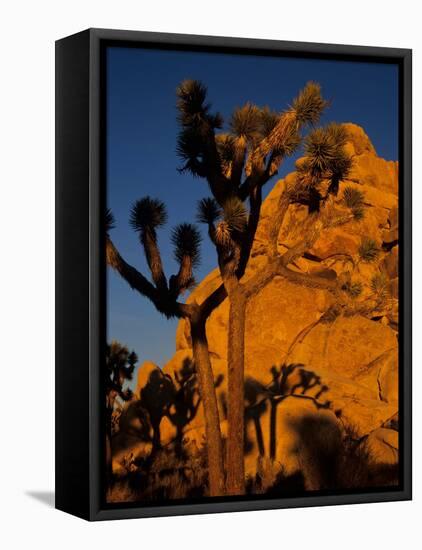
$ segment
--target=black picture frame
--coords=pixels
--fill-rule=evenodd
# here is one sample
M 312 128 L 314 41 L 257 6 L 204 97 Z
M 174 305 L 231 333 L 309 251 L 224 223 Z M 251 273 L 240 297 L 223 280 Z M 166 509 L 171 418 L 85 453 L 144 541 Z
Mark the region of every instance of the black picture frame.
M 412 325 L 411 308 L 411 252 L 412 72 L 412 51 L 404 49 L 324 44 L 97 29 L 89 29 L 56 42 L 56 412 L 56 508 L 88 520 L 101 520 L 299 507 L 406 500 L 412 499 L 412 445 L 411 342 Z M 105 505 L 102 493 L 102 444 L 100 366 L 105 335 L 105 280 L 104 239 L 100 214 L 105 206 L 104 177 L 105 142 L 104 137 L 104 48 L 110 44 L 135 47 L 222 52 L 230 53 L 360 61 L 379 63 L 396 63 L 399 68 L 400 104 L 399 137 L 400 295 L 400 347 L 400 373 L 399 377 L 401 486 L 397 490 L 356 492 L 346 492 L 340 495 L 322 494 L 288 498 L 227 498 L 198 503 L 179 503 L 160 505 Z

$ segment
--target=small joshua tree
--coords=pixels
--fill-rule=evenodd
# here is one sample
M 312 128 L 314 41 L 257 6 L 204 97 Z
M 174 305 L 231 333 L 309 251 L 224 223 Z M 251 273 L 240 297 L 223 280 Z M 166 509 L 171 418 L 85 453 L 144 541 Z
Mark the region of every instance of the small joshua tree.
M 115 405 L 116 399 L 119 398 L 124 401 L 129 401 L 132 397 L 132 391 L 128 388 L 124 389 L 125 382 L 131 380 L 138 358 L 134 351 L 130 352 L 127 347 L 122 345 L 118 341 L 113 341 L 106 346 L 105 377 L 106 407 L 106 428 L 107 446 L 111 446 L 112 426 L 112 417 Z
M 138 358 L 134 351 L 130 352 L 127 347 L 122 345 L 118 341 L 113 341 L 106 346 L 106 369 L 105 384 L 107 404 L 107 410 L 113 411 L 115 401 L 117 397 L 125 401 L 132 399 L 132 393 L 129 388 L 123 389 L 125 382 L 132 380 L 133 374 Z

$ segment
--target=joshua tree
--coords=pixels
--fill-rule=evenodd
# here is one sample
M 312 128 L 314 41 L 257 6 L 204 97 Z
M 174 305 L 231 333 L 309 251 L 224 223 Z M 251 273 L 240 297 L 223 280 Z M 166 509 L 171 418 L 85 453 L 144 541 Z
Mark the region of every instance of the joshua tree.
M 130 352 L 127 347 L 122 345 L 118 341 L 113 341 L 106 346 L 105 379 L 106 405 L 106 411 L 107 415 L 106 422 L 106 428 L 107 446 L 109 447 L 111 443 L 112 429 L 112 416 L 117 396 L 124 401 L 129 401 L 132 397 L 132 393 L 129 388 L 123 389 L 124 383 L 132 378 L 134 370 L 138 357 L 134 351 Z M 107 461 L 111 464 L 111 460 Z M 107 452 L 110 453 L 110 448 Z
M 152 282 L 136 269 L 124 260 L 108 235 L 114 224 L 112 213 L 107 211 L 105 220 L 107 232 L 106 243 L 106 257 L 108 265 L 117 271 L 132 288 L 150 300 L 159 312 L 168 318 L 183 318 L 188 320 L 190 324 L 195 368 L 198 376 L 201 398 L 204 410 L 209 478 L 209 492 L 211 496 L 221 495 L 224 491 L 224 476 L 222 442 L 217 402 L 214 387 L 214 379 L 208 349 L 205 327 L 206 320 L 212 311 L 224 298 L 224 292 L 218 290 L 212 294 L 201 304 L 195 302 L 187 304 L 180 301 L 179 297 L 194 284 L 193 271 L 199 260 L 200 235 L 192 224 L 181 224 L 174 229 L 172 239 L 176 259 L 179 265 L 178 272 L 168 279 L 165 274 L 157 239 L 156 230 L 166 222 L 167 218 L 165 205 L 161 201 L 146 197 L 139 200 L 133 205 L 130 218 L 132 227 L 138 234 L 151 274 Z
M 307 204 L 311 219 L 308 225 L 316 231 L 321 204 L 330 195 L 337 195 L 339 182 L 350 168 L 350 162 L 342 147 L 345 137 L 340 127 L 333 125 L 326 129 L 315 129 L 306 140 L 306 158 L 298 174 L 297 184 L 284 194 L 272 223 L 269 246 L 270 259 L 264 271 L 247 284 L 242 281 L 249 259 L 260 216 L 263 187 L 277 172 L 284 158 L 294 153 L 302 141 L 301 132 L 305 126 L 316 124 L 326 104 L 321 95 L 319 84 L 308 83 L 285 111 L 278 113 L 248 103 L 233 112 L 227 132 L 215 133 L 223 126 L 220 115 L 210 113 L 210 106 L 206 101 L 206 88 L 197 82 L 185 81 L 178 89 L 179 122 L 181 127 L 178 143 L 178 152 L 184 163 L 182 169 L 207 180 L 212 196 L 200 201 L 198 219 L 208 225 L 208 234 L 216 249 L 222 281 L 222 290 L 229 300 L 228 355 L 228 411 L 227 470 L 226 491 L 230 494 L 242 494 L 244 490 L 244 351 L 245 315 L 247 301 L 276 275 L 283 275 L 297 281 L 301 276 L 287 269 L 287 265 L 310 246 L 312 235 L 287 254 L 283 266 L 277 258 L 277 240 L 280 227 L 290 204 L 295 202 Z M 329 176 L 330 181 L 325 193 L 320 188 L 321 181 Z
M 233 462 L 228 460 L 228 481 L 231 475 L 235 478 L 236 482 L 228 486 L 229 490 L 239 492 L 242 488 L 244 476 L 242 470 L 236 467 L 243 444 L 242 433 L 242 388 L 244 353 L 245 314 L 247 302 L 256 295 L 275 277 L 281 277 L 297 284 L 330 290 L 340 297 L 344 282 L 293 271 L 289 266 L 311 248 L 324 229 L 337 226 L 362 217 L 362 205 L 360 200 L 358 212 L 355 204 L 350 206 L 342 204 L 335 200 L 338 190 L 339 182 L 346 177 L 351 167 L 351 159 L 347 156 L 344 148 L 346 137 L 344 129 L 340 126 L 332 124 L 324 128 L 318 128 L 311 131 L 305 139 L 305 156 L 298 164 L 294 182 L 285 187 L 279 198 L 277 210 L 270 222 L 269 237 L 267 245 L 267 264 L 251 278 L 244 283 L 239 276 L 233 285 L 235 290 L 228 288 L 228 293 L 230 300 L 229 325 L 229 372 L 234 369 L 232 376 L 235 380 L 229 402 L 234 407 L 240 407 L 230 420 L 229 414 L 229 437 L 228 448 L 236 446 L 236 450 L 232 451 Z M 299 240 L 281 255 L 278 249 L 278 237 L 289 207 L 294 204 L 305 205 L 308 214 L 302 223 Z M 238 427 L 234 437 L 230 440 L 230 425 Z
M 127 347 L 122 345 L 118 341 L 113 341 L 106 346 L 106 369 L 105 384 L 107 404 L 107 409 L 112 412 L 116 398 L 120 397 L 123 401 L 127 401 L 131 399 L 133 394 L 129 388 L 123 389 L 124 383 L 132 379 L 133 374 L 138 358 L 134 351 L 130 352 Z

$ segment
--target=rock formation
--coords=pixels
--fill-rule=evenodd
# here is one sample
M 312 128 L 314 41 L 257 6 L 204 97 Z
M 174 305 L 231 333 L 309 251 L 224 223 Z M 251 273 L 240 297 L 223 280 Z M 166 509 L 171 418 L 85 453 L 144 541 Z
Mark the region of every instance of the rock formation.
M 245 379 L 246 407 L 246 474 L 252 477 L 266 459 L 288 474 L 300 470 L 304 473 L 307 488 L 318 488 L 327 484 L 314 472 L 315 460 L 308 457 L 316 447 L 335 447 L 339 439 L 351 434 L 358 445 L 365 444 L 373 463 L 392 464 L 397 463 L 398 451 L 397 415 L 398 408 L 398 163 L 379 158 L 363 129 L 353 124 L 345 124 L 349 139 L 346 147 L 353 157 L 353 168 L 347 180 L 341 182 L 336 201 L 341 203 L 345 188 L 356 189 L 363 193 L 364 217 L 324 231 L 308 253 L 294 263 L 293 269 L 330 278 L 342 277 L 350 291 L 348 304 L 336 309 L 333 296 L 327 291 L 302 287 L 280 278 L 273 279 L 247 306 Z M 168 445 L 180 437 L 184 445 L 193 444 L 199 448 L 203 443 L 203 413 L 195 388 L 195 376 L 191 364 L 192 353 L 188 327 L 183 319 L 177 327 L 175 356 L 161 370 L 149 362 L 139 368 L 136 394 L 139 398 L 154 371 L 156 378 L 172 382 L 175 400 L 161 420 L 160 429 L 161 445 Z M 227 337 L 228 304 L 226 300 L 210 317 L 206 326 L 217 391 L 223 435 L 226 431 Z M 278 181 L 265 200 L 246 278 L 250 277 L 265 263 L 268 221 L 273 215 L 277 199 L 294 173 Z M 292 204 L 279 234 L 278 245 L 283 252 L 292 245 L 299 234 L 306 207 Z M 191 294 L 188 301 L 201 301 L 221 283 L 217 268 L 207 276 Z M 177 422 L 177 404 L 187 396 L 185 384 L 190 389 L 191 411 L 187 422 Z M 366 258 L 361 247 L 370 240 L 377 249 L 372 258 Z

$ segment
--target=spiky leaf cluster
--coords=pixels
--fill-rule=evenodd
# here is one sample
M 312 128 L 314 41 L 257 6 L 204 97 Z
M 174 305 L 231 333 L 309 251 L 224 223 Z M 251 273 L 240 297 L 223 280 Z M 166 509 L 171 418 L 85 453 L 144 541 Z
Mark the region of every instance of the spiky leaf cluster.
M 362 220 L 365 216 L 365 211 L 363 207 L 356 207 L 352 209 L 352 213 L 355 220 L 358 221 Z
M 248 142 L 254 142 L 262 137 L 262 111 L 256 106 L 248 102 L 243 106 L 235 109 L 230 120 L 230 129 L 232 134 L 237 137 L 243 138 Z
M 230 178 L 230 174 L 232 166 L 232 162 L 234 158 L 236 149 L 236 145 L 235 138 L 229 134 L 218 134 L 215 139 L 220 162 L 221 167 L 224 173 Z
M 340 181 L 341 180 L 348 176 L 353 165 L 353 161 L 351 157 L 344 151 L 343 146 L 340 146 L 337 151 L 336 157 L 334 159 L 331 163 L 330 166 L 331 175 Z
M 295 112 L 296 118 L 300 124 L 313 124 L 317 123 L 323 110 L 327 106 L 327 102 L 323 98 L 321 94 L 321 88 L 319 84 L 314 82 L 308 82 L 304 88 L 294 100 L 291 109 Z
M 371 280 L 371 288 L 372 292 L 376 295 L 378 299 L 385 300 L 389 293 L 389 280 L 387 275 L 385 272 L 381 272 L 374 275 Z
M 354 219 L 360 221 L 364 216 L 364 200 L 365 196 L 363 192 L 351 186 L 347 186 L 344 190 L 343 195 L 343 202 L 347 208 L 351 208 Z
M 321 127 L 315 129 L 309 133 L 305 140 L 305 151 L 306 159 L 305 166 L 312 175 L 322 176 L 324 173 L 329 172 L 331 164 L 335 161 L 338 149 L 330 134 L 325 130 L 327 129 Z
M 344 149 L 344 145 L 347 137 L 344 128 L 339 125 L 333 123 L 325 127 L 317 128 L 309 133 L 305 141 L 305 155 L 304 166 L 315 178 L 330 177 L 339 181 L 347 176 L 352 166 L 352 162 L 351 158 Z
M 247 213 L 244 205 L 242 201 L 237 197 L 233 196 L 226 200 L 223 206 L 223 217 L 224 221 L 227 225 L 230 231 L 243 232 L 246 226 L 247 222 Z
M 223 121 L 220 114 L 210 114 L 210 104 L 206 102 L 207 89 L 202 83 L 196 80 L 184 80 L 177 89 L 177 106 L 179 115 L 178 118 L 181 128 L 178 136 L 177 147 L 177 154 L 184 161 L 180 171 L 190 171 L 193 175 L 201 177 L 206 177 L 208 168 L 207 163 L 207 155 L 211 137 L 215 129 L 222 128 Z
M 376 243 L 373 239 L 365 237 L 361 241 L 358 251 L 359 256 L 363 261 L 368 263 L 373 262 L 377 259 L 379 254 L 379 250 Z
M 193 176 L 204 177 L 206 174 L 204 163 L 204 144 L 202 139 L 199 139 L 198 130 L 197 128 L 186 127 L 181 130 L 178 136 L 176 149 L 176 153 L 183 162 L 183 166 L 178 171 L 182 172 L 189 171 Z
M 221 215 L 222 211 L 220 207 L 214 198 L 207 197 L 200 200 L 198 204 L 198 208 L 197 217 L 198 222 L 208 224 L 213 224 Z
M 134 230 L 141 233 L 148 229 L 153 231 L 158 227 L 164 225 L 167 221 L 167 211 L 164 203 L 158 199 L 153 199 L 148 196 L 136 201 L 132 207 L 130 215 L 130 224 Z
M 220 114 L 210 115 L 210 104 L 206 103 L 207 89 L 205 85 L 198 80 L 186 79 L 178 87 L 176 91 L 177 97 L 177 106 L 179 114 L 179 121 L 184 126 L 188 126 L 200 124 L 201 122 L 206 121 L 214 128 L 221 128 L 222 124 L 222 120 Z
M 342 147 L 346 144 L 347 140 L 347 132 L 344 126 L 336 123 L 331 123 L 326 126 L 325 131 L 332 140 L 338 147 Z
M 284 156 L 288 157 L 294 154 L 301 143 L 302 139 L 300 134 L 291 126 L 286 135 L 284 142 L 275 148 L 275 151 L 278 152 Z
M 357 281 L 351 281 L 346 285 L 345 289 L 348 294 L 353 298 L 355 298 L 359 297 L 362 292 L 363 288 L 363 286 L 361 282 Z
M 226 221 L 222 220 L 217 225 L 215 231 L 215 241 L 219 246 L 224 247 L 228 247 L 231 243 L 232 245 L 231 231 Z
M 344 190 L 343 195 L 343 201 L 346 207 L 351 209 L 363 206 L 364 202 L 364 193 L 357 189 L 348 185 Z
M 180 263 L 187 257 L 191 259 L 192 266 L 198 265 L 200 258 L 200 249 L 201 237 L 199 232 L 194 225 L 187 223 L 181 223 L 173 229 L 171 239 L 174 246 L 174 255 L 176 260 Z

